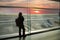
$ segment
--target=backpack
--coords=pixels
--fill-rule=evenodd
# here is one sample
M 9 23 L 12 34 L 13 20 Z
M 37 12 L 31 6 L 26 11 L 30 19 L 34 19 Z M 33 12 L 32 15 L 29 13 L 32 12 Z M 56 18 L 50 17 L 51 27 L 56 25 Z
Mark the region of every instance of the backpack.
M 20 26 L 18 24 L 18 19 L 16 19 L 15 22 L 16 22 L 16 26 Z

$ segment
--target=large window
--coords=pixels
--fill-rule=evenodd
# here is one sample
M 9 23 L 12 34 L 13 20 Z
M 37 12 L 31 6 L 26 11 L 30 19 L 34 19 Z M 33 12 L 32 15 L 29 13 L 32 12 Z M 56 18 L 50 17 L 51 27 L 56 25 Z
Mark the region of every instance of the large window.
M 24 23 L 25 27 L 27 32 L 31 31 L 40 30 L 42 29 L 55 27 L 59 26 L 59 10 L 58 9 L 56 10 L 50 10 L 46 9 L 48 10 L 43 9 L 39 9 L 27 8 L 0 8 L 1 9 L 0 14 L 0 35 L 9 34 L 14 33 L 18 33 L 18 29 L 19 30 L 15 23 L 15 19 L 18 17 L 18 13 L 21 12 L 22 12 L 25 20 Z
M 19 31 L 19 28 L 16 26 L 15 20 L 18 17 L 19 12 L 22 12 L 25 20 L 24 20 L 24 26 L 26 30 L 26 33 L 30 34 L 31 33 L 39 31 L 38 33 L 43 30 L 45 32 L 45 30 L 44 29 L 48 30 L 47 29 L 58 28 L 59 29 L 60 28 L 60 25 L 59 24 L 60 24 L 60 21 L 59 20 L 60 20 L 59 11 L 60 10 L 60 5 L 59 5 L 59 2 L 56 1 L 52 1 L 52 0 L 0 0 L 0 37 L 1 37 L 1 35 L 4 35 L 4 37 L 2 36 L 4 38 L 6 35 L 7 37 L 10 36 L 11 33 L 12 35 L 14 34 L 17 35 Z M 41 40 L 45 40 L 43 39 L 45 36 L 46 40 L 47 40 L 47 36 L 52 38 L 52 39 L 53 40 L 53 38 L 52 37 L 55 35 L 55 33 L 59 35 L 59 30 L 56 31 L 53 31 L 53 32 L 49 32 L 45 35 L 45 33 L 42 33 L 42 34 L 36 34 L 36 35 L 32 35 L 32 36 L 27 36 L 27 40 L 30 38 L 30 40 L 32 39 L 32 40 L 37 40 L 38 39 L 39 40 L 40 39 L 40 36 L 42 36 L 42 39 Z M 38 38 L 34 36 L 38 35 Z M 42 36 L 44 34 L 44 36 Z M 8 33 L 8 36 L 7 36 Z M 50 34 L 50 33 L 52 33 Z M 39 35 L 41 35 L 39 36 Z M 28 38 L 28 37 L 30 37 Z M 48 34 L 48 35 L 47 34 Z M 53 35 L 54 34 L 54 35 Z M 46 36 L 47 35 L 47 36 Z M 51 35 L 51 36 L 50 35 Z M 57 38 L 58 38 L 58 37 Z M 48 39 L 49 40 L 49 39 Z

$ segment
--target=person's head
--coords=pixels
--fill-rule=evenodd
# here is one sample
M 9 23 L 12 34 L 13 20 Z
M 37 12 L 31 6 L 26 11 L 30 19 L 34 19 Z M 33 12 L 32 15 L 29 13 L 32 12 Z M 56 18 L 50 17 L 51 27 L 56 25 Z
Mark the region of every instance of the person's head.
M 22 16 L 22 12 L 19 12 L 19 16 Z

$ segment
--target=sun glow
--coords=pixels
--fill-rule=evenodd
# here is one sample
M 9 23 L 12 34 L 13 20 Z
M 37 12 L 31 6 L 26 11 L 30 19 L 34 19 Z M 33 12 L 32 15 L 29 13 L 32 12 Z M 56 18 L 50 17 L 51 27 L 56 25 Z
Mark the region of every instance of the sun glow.
M 44 10 L 42 9 L 31 9 L 31 14 L 43 14 L 44 12 Z
M 36 10 L 36 11 L 33 12 L 38 13 L 40 12 Z

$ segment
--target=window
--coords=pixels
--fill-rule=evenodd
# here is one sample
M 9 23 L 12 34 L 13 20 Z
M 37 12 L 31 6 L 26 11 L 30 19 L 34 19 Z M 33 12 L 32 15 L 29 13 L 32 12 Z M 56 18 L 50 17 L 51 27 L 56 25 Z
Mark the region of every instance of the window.
M 16 26 L 16 24 L 15 24 L 15 20 L 18 17 L 18 14 L 19 12 L 22 12 L 25 20 L 24 20 L 24 24 L 27 33 L 28 32 L 31 33 L 32 31 L 42 30 L 42 29 L 56 28 L 56 27 L 59 27 L 60 25 L 59 24 L 60 24 L 59 19 L 60 19 L 60 17 L 59 17 L 59 11 L 60 9 L 59 9 L 59 4 L 58 4 L 59 2 L 51 2 L 51 1 L 49 1 L 47 2 L 47 1 L 40 1 L 40 0 L 37 1 L 35 0 L 35 1 L 30 1 L 28 0 L 28 1 L 20 1 L 18 0 L 18 1 L 17 0 L 9 1 L 8 0 L 5 1 L 0 1 L 0 35 L 6 35 L 6 34 L 14 34 L 14 33 L 18 33 L 19 32 L 19 28 Z M 20 2 L 21 2 L 21 5 L 20 5 Z M 41 3 L 41 4 L 38 4 L 38 3 Z M 3 4 L 4 2 L 5 4 Z M 17 3 L 17 2 L 19 2 Z M 43 2 L 45 2 L 43 3 Z M 58 5 L 56 6 L 56 5 Z M 17 2 L 16 2 L 17 1 Z M 1 4 L 2 4 L 2 5 Z M 35 39 L 34 39 L 35 40 Z

